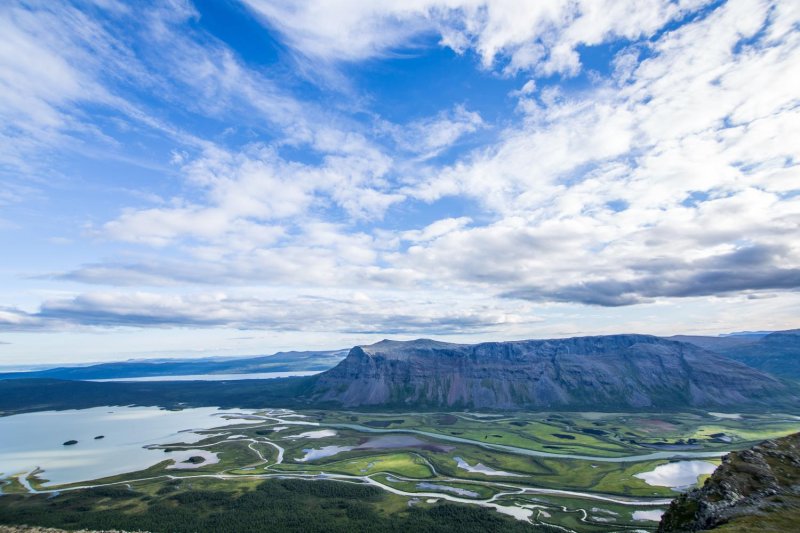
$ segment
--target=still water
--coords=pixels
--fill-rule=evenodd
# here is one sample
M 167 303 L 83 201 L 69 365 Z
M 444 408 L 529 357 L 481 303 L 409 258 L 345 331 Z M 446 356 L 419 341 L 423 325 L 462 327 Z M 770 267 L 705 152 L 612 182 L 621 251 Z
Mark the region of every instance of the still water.
M 0 417 L 0 478 L 32 471 L 38 467 L 44 471 L 40 478 L 49 480 L 45 486 L 90 480 L 146 468 L 166 459 L 184 460 L 191 455 L 199 455 L 196 450 L 167 453 L 159 449 L 146 449 L 147 444 L 194 443 L 205 437 L 193 431 L 237 424 L 258 423 L 259 420 L 230 419 L 223 415 L 247 414 L 251 411 L 200 408 L 170 411 L 152 407 L 99 407 L 89 409 L 39 412 Z M 62 443 L 71 440 L 78 441 L 76 445 L 66 446 Z
M 173 381 L 224 381 L 239 380 L 272 379 L 289 377 L 310 376 L 321 373 L 323 371 L 288 371 L 286 372 L 241 373 L 220 374 L 171 375 L 100 379 L 88 380 L 98 382 L 150 382 Z
M 657 466 L 654 470 L 637 474 L 633 476 L 642 479 L 649 485 L 670 487 L 674 490 L 685 490 L 695 485 L 698 481 L 699 476 L 705 474 L 711 474 L 716 468 L 715 464 L 705 461 L 678 461 Z

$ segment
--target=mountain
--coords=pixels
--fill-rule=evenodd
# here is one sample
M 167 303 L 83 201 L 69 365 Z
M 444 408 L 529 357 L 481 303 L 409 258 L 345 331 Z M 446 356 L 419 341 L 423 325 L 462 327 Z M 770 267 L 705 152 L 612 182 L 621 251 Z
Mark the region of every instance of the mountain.
M 658 533 L 704 531 L 708 530 L 721 531 L 797 532 L 800 521 L 800 432 L 780 439 L 766 441 L 749 450 L 734 452 L 724 457 L 723 461 L 701 488 L 682 495 L 673 502 L 662 518 Z
M 672 338 L 678 340 L 683 340 L 725 356 L 767 373 L 790 379 L 800 380 L 800 330 L 794 330 L 780 331 L 753 337 L 693 337 L 685 336 Z
M 312 401 L 352 407 L 367 406 L 406 406 L 437 408 L 542 409 L 614 409 L 763 406 L 797 402 L 793 389 L 773 377 L 690 344 L 644 335 L 613 335 L 609 336 L 506 342 L 491 342 L 473 345 L 452 344 L 423 339 L 409 342 L 385 341 L 369 346 L 357 346 L 335 367 L 319 375 L 310 393 Z
M 721 353 L 726 350 L 737 347 L 752 345 L 766 335 L 750 336 L 703 336 L 681 335 L 670 336 L 665 339 L 681 342 L 686 342 L 716 353 Z
M 331 351 L 280 352 L 273 355 L 241 358 L 189 360 L 185 359 L 161 360 L 157 362 L 149 361 L 135 361 L 104 363 L 80 367 L 63 367 L 27 372 L 14 372 L 0 373 L 0 380 L 39 378 L 77 380 L 115 379 L 162 376 L 177 376 L 203 374 L 241 374 L 275 372 L 322 371 L 333 367 L 345 357 L 347 350 L 333 350 Z

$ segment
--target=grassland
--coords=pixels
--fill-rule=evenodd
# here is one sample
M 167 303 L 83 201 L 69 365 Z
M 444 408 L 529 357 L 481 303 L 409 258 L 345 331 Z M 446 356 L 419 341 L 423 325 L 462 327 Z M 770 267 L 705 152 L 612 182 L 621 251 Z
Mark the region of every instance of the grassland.
M 161 450 L 206 450 L 215 453 L 220 462 L 178 470 L 168 468 L 173 462 L 165 452 L 165 460 L 147 469 L 87 483 L 50 487 L 35 477 L 27 479 L 36 491 L 59 490 L 58 494 L 27 495 L 25 487 L 12 477 L 2 488 L 6 496 L 0 499 L 0 523 L 48 526 L 163 531 L 206 531 L 238 509 L 252 515 L 238 523 L 237 531 L 254 531 L 268 523 L 274 531 L 389 531 L 420 526 L 432 531 L 478 531 L 452 515 L 469 516 L 485 530 L 524 530 L 535 525 L 545 529 L 602 532 L 630 529 L 653 530 L 657 522 L 634 518 L 636 512 L 663 508 L 676 493 L 667 486 L 651 485 L 636 476 L 675 459 L 669 455 L 718 454 L 747 447 L 764 438 L 797 432 L 800 422 L 790 415 L 746 415 L 736 419 L 700 413 L 659 414 L 543 413 L 484 414 L 478 413 L 358 413 L 316 410 L 296 412 L 266 410 L 261 422 L 209 430 L 199 443 L 162 443 Z M 264 494 L 270 494 L 275 502 L 264 505 Z M 256 501 L 267 510 L 253 513 Z M 312 450 L 318 458 L 303 461 Z M 187 521 L 178 527 L 176 517 Z M 306 513 L 308 520 L 293 515 Z

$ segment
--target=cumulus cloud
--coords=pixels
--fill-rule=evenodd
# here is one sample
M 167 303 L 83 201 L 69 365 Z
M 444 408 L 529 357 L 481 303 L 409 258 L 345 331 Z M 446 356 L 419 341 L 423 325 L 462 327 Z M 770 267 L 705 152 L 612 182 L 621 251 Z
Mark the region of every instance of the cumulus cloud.
M 709 14 L 653 40 L 642 60 L 636 48 L 620 50 L 614 75 L 582 93 L 536 90 L 530 81 L 517 93 L 524 122 L 505 129 L 496 145 L 477 150 L 446 167 L 429 166 L 399 192 L 388 179 L 392 161 L 361 135 L 319 130 L 316 144 L 332 153 L 316 166 L 284 162 L 266 147 L 253 147 L 241 154 L 215 150 L 183 166 L 189 182 L 204 191 L 206 202 L 127 212 L 104 227 L 110 237 L 161 244 L 188 237 L 202 242 L 191 251 L 196 259 L 226 263 L 163 262 L 91 265 L 63 276 L 84 281 L 122 283 L 216 280 L 227 283 L 262 281 L 329 286 L 426 285 L 447 291 L 476 285 L 502 296 L 533 300 L 624 306 L 661 298 L 797 289 L 798 246 L 791 238 L 798 230 L 796 147 L 800 109 L 793 91 L 800 59 L 797 35 L 785 19 L 798 16 L 783 5 L 744 0 L 719 6 Z M 321 193 L 352 215 L 381 213 L 407 196 L 430 202 L 449 196 L 471 197 L 496 218 L 491 224 L 475 224 L 471 217 L 445 218 L 418 229 L 353 233 L 344 225 L 298 224 L 291 219 L 319 205 Z M 435 152 L 483 124 L 481 117 L 458 106 L 450 112 L 406 125 L 408 139 L 416 139 L 419 153 Z M 762 265 L 722 263 L 724 258 L 752 255 L 755 250 L 770 250 Z
M 392 300 L 377 301 L 361 293 L 341 294 L 325 296 L 299 296 L 289 299 L 248 296 L 219 293 L 172 295 L 139 292 L 131 293 L 99 292 L 46 301 L 37 312 L 30 313 L 17 309 L 0 309 L 0 331 L 39 331 L 77 327 L 183 327 L 187 328 L 218 327 L 278 331 L 332 331 L 344 333 L 418 333 L 443 334 L 484 330 L 518 319 L 488 305 L 477 304 L 470 308 L 455 308 L 426 301 Z
M 458 333 L 496 331 L 536 322 L 539 309 L 567 304 L 613 307 L 726 297 L 759 299 L 800 290 L 800 154 L 796 141 L 800 136 L 800 8 L 791 0 L 659 1 L 644 6 L 638 1 L 489 2 L 465 0 L 416 0 L 409 2 L 245 1 L 253 13 L 302 57 L 348 67 L 403 51 L 439 45 L 476 57 L 494 79 L 510 77 L 516 90 L 503 89 L 507 113 L 494 118 L 469 100 L 451 101 L 427 116 L 394 123 L 367 111 L 359 96 L 346 92 L 316 102 L 303 100 L 261 68 L 252 68 L 226 45 L 196 28 L 197 12 L 184 2 L 148 6 L 139 17 L 123 6 L 108 10 L 42 3 L 12 4 L 0 8 L 0 26 L 10 38 L 0 45 L 0 135 L 14 136 L 11 144 L 0 143 L 0 157 L 23 162 L 22 153 L 49 153 L 59 142 L 89 138 L 115 144 L 107 129 L 86 119 L 89 107 L 120 108 L 119 120 L 171 141 L 165 152 L 177 185 L 146 207 L 130 205 L 91 220 L 87 234 L 110 247 L 109 260 L 91 259 L 79 267 L 57 265 L 47 281 L 94 284 L 99 291 L 44 299 L 36 311 L 0 307 L 0 330 L 25 331 L 88 327 L 161 327 L 307 330 L 358 333 Z M 613 42 L 616 54 L 606 72 L 594 72 L 574 87 L 563 80 L 581 72 L 585 48 Z M 188 133 L 158 112 L 179 105 L 198 122 L 217 125 L 222 133 Z M 31 193 L 19 183 L 0 192 L 0 203 L 14 202 Z M 25 49 L 49 68 L 33 69 L 8 50 Z M 148 46 L 133 47 L 112 30 L 131 25 L 135 43 L 146 37 Z M 579 333 L 582 314 L 560 316 Z M 788 317 L 791 304 L 771 303 Z
M 396 141 L 398 148 L 418 155 L 421 160 L 430 159 L 456 144 L 460 139 L 486 126 L 479 113 L 467 110 L 465 106 L 460 105 L 449 111 L 441 112 L 435 116 L 416 120 L 403 125 L 386 123 L 382 126 Z
M 331 150 L 319 166 L 287 161 L 278 156 L 271 147 L 253 144 L 238 152 L 226 151 L 216 147 L 205 150 L 203 156 L 184 165 L 182 169 L 188 182 L 204 194 L 202 203 L 193 203 L 181 197 L 174 198 L 172 206 L 127 210 L 118 218 L 105 224 L 99 233 L 110 238 L 162 246 L 179 239 L 192 239 L 204 244 L 222 244 L 231 249 L 255 249 L 276 243 L 285 231 L 286 221 L 305 215 L 315 207 L 338 206 L 355 218 L 369 218 L 380 216 L 390 205 L 403 199 L 403 195 L 390 190 L 383 179 L 389 165 L 389 158 L 357 135 L 332 132 Z
M 800 206 L 796 194 L 800 180 L 795 139 L 800 135 L 800 101 L 785 88 L 799 84 L 800 44 L 797 33 L 789 31 L 786 18 L 798 21 L 799 14 L 786 4 L 741 1 L 724 4 L 704 18 L 667 33 L 651 44 L 652 52 L 623 79 L 608 79 L 582 95 L 522 96 L 525 126 L 507 130 L 503 142 L 420 181 L 412 195 L 431 201 L 447 195 L 468 195 L 502 219 L 490 225 L 455 231 L 429 245 L 412 248 L 399 264 L 510 288 L 503 295 L 537 300 L 625 306 L 655 299 L 752 291 L 797 290 L 800 252 L 793 236 L 800 228 Z M 726 258 L 752 257 L 757 250 L 764 261 L 758 265 L 722 261 Z M 650 259 L 670 266 L 666 270 L 644 267 Z
M 665 260 L 646 262 L 636 267 L 634 277 L 628 279 L 610 278 L 562 286 L 515 289 L 503 296 L 538 301 L 578 302 L 591 305 L 610 306 L 629 305 L 651 301 L 657 298 L 711 296 L 721 296 L 754 292 L 757 298 L 759 291 L 800 289 L 800 268 L 780 268 L 775 266 L 786 251 L 768 247 L 755 246 L 696 261 Z
M 589 0 L 552 2 L 502 0 L 490 2 L 483 0 L 345 1 L 305 0 L 242 0 L 270 27 L 282 33 L 290 45 L 303 54 L 328 61 L 357 61 L 384 56 L 413 47 L 423 37 L 435 35 L 441 44 L 459 52 L 475 50 L 485 68 L 491 68 L 500 62 L 503 71 L 512 74 L 520 70 L 536 70 L 545 75 L 556 73 L 576 74 L 581 66 L 577 47 L 600 44 L 610 39 L 637 39 L 651 35 L 669 22 L 696 10 L 706 3 L 702 0 L 685 0 L 678 2 L 663 0 L 649 3 L 644 9 L 636 0 L 614 1 Z

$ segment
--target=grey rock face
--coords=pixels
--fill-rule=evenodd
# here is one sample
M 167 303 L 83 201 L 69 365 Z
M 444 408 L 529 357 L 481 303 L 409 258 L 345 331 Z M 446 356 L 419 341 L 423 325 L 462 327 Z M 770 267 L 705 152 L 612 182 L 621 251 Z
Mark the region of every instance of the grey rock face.
M 380 405 L 499 409 L 532 408 L 621 408 L 714 407 L 770 403 L 791 393 L 783 383 L 765 374 L 692 345 L 644 335 L 613 335 L 564 339 L 485 343 L 473 345 L 450 344 L 425 339 L 407 342 L 383 341 L 373 345 L 355 347 L 338 366 L 320 375 L 312 394 L 314 399 L 352 406 Z
M 727 523 L 733 530 L 751 531 L 746 526 L 760 525 L 759 530 L 795 532 L 800 521 L 800 433 L 778 439 L 765 441 L 751 449 L 732 453 L 724 457 L 722 463 L 700 489 L 696 489 L 674 500 L 662 518 L 658 531 L 662 533 L 671 532 L 689 532 L 710 530 Z

